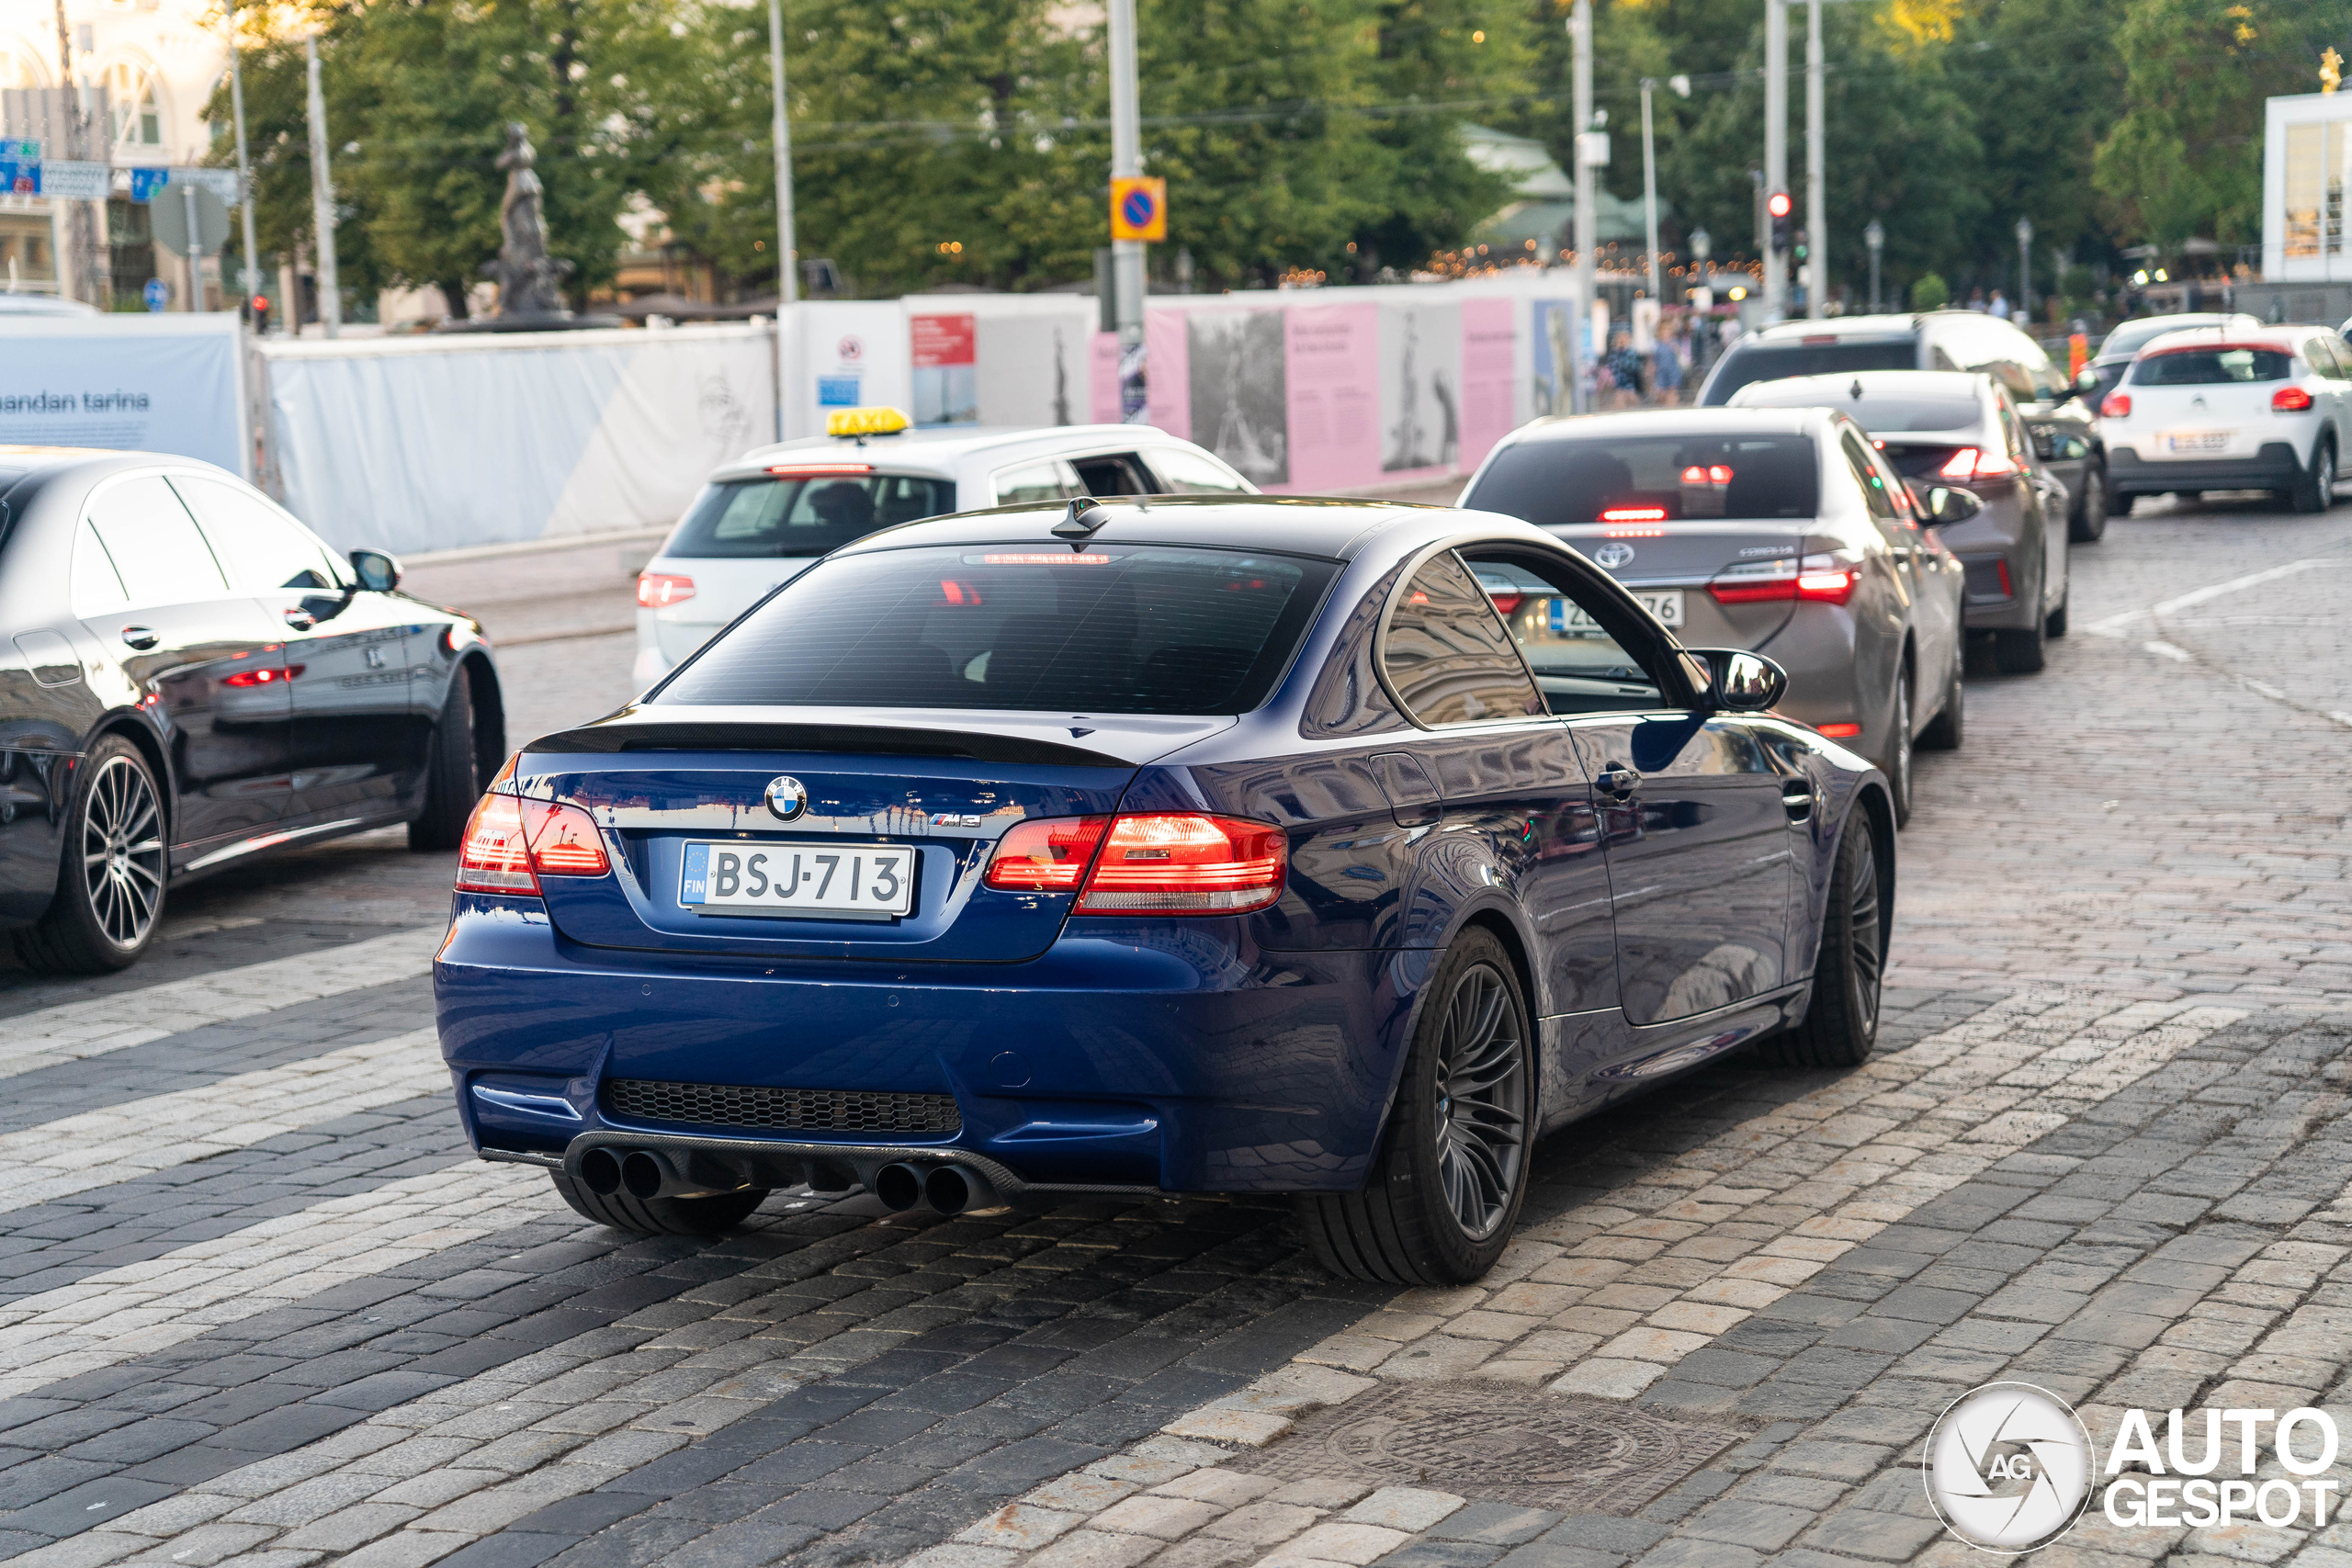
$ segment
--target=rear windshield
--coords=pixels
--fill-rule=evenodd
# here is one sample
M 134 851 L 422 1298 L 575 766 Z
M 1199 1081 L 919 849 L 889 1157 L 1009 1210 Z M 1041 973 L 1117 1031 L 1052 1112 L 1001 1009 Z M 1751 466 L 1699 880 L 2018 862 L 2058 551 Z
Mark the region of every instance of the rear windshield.
M 2139 386 L 2180 386 L 2263 382 L 2286 378 L 2292 371 L 2293 355 L 2282 351 L 2239 347 L 2222 347 L 2211 349 L 2165 351 L 2141 360 L 2132 371 L 2131 381 Z
M 1600 523 L 1634 525 L 1684 520 L 1809 518 L 1817 513 L 1818 478 L 1815 443 L 1809 435 L 1775 434 L 1691 434 L 1669 436 L 1558 438 L 1526 442 L 1502 450 L 1463 505 L 1498 512 L 1546 527 Z
M 1338 564 L 1316 559 L 1201 548 L 1019 544 L 889 550 L 824 562 L 796 579 L 687 665 L 653 700 L 678 705 L 791 705 L 1031 710 L 1068 714 L 1240 714 L 1260 705 L 1290 660 Z
M 1734 350 L 1706 389 L 1705 401 L 1710 404 L 1725 403 L 1737 389 L 1756 381 L 1876 369 L 1917 369 L 1919 350 L 1912 340 L 1898 339 L 1849 343 L 1741 345 Z
M 1834 395 L 1818 395 L 1809 398 L 1784 398 L 1770 388 L 1756 397 L 1741 400 L 1744 407 L 1828 406 L 1842 411 L 1868 431 L 1877 433 L 1950 430 L 1974 427 L 1983 420 L 1984 409 L 1975 397 L 1964 394 L 1928 397 L 1914 394 L 1888 394 L 1867 389 L 1860 400 L 1848 395 L 1845 388 L 1838 388 Z
M 876 529 L 956 511 L 956 487 L 952 480 L 925 477 L 880 474 L 841 478 L 763 479 L 710 484 L 698 497 L 663 549 L 666 556 L 695 558 L 747 558 L 823 555 Z

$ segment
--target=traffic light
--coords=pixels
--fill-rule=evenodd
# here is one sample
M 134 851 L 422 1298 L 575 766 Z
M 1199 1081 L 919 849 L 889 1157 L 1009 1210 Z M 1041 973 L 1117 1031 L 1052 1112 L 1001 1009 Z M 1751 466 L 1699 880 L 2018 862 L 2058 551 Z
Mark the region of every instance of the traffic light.
M 1793 252 L 1795 259 L 1801 264 L 1806 261 L 1809 255 L 1808 236 L 1806 231 L 1798 231 L 1795 235 Z
M 253 331 L 256 336 L 266 335 L 268 329 L 268 317 L 270 302 L 266 297 L 256 294 L 252 299 Z
M 1770 247 L 1776 254 L 1786 254 L 1791 250 L 1792 238 L 1792 200 L 1786 190 L 1775 190 L 1769 196 L 1767 204 L 1770 223 Z

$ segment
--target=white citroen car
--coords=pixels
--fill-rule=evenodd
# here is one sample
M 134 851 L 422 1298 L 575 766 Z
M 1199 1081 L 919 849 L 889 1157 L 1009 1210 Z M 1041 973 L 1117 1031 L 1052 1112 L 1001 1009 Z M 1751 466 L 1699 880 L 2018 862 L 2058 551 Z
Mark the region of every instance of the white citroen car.
M 836 434 L 760 447 L 716 472 L 638 581 L 638 652 L 632 673 L 640 690 L 662 677 L 756 601 L 827 553 L 879 528 L 944 513 L 1068 497 L 1172 493 L 1250 494 L 1257 488 L 1206 449 L 1147 425 L 1114 424 L 1013 429 L 956 426 L 911 430 L 897 410 L 858 410 L 837 414 L 828 424 Z
M 2172 332 L 2150 341 L 2101 405 L 2100 431 L 2108 452 L 2109 513 L 2123 515 L 2137 495 L 2173 493 L 2190 500 L 2208 491 L 2267 490 L 2280 493 L 2300 512 L 2319 513 L 2332 504 L 2343 453 L 2352 446 L 2352 352 L 2333 329 L 2317 326 L 2243 327 L 2235 324 Z

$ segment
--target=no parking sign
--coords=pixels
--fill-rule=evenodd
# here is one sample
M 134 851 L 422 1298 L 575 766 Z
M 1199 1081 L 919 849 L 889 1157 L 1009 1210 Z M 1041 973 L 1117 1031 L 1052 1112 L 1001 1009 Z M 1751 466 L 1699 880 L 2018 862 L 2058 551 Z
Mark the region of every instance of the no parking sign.
M 1166 239 L 1166 182 L 1164 178 L 1134 176 L 1114 178 L 1111 186 L 1111 233 L 1114 241 L 1161 243 Z

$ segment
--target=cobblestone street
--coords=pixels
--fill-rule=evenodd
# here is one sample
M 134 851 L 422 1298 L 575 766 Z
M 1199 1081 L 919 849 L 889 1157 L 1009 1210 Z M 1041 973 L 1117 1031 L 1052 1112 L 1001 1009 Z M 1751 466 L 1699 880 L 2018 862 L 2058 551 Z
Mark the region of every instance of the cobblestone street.
M 544 1563 L 960 1568 L 1709 1568 L 1984 1561 L 1942 1529 L 1919 1483 L 1920 1439 L 1950 1401 L 1988 1380 L 2021 1379 L 2074 1403 L 2103 1462 L 2125 1409 L 2319 1407 L 2352 1419 L 2352 909 L 2346 831 L 2352 744 L 2352 506 L 2314 517 L 2151 502 L 2073 554 L 2072 634 L 2039 676 L 1972 678 L 1965 749 L 1919 756 L 1878 1054 L 1853 1072 L 1799 1074 L 1736 1056 L 1572 1127 L 1543 1145 L 1516 1242 L 1481 1286 L 1407 1292 L 1331 1280 L 1272 1201 L 1091 1200 L 1037 1217 L 889 1215 L 876 1200 L 784 1193 L 720 1241 L 629 1236 L 580 1221 L 536 1168 L 477 1161 L 461 1136 L 431 1025 L 428 966 L 446 919 L 452 857 L 410 855 L 397 832 L 335 842 L 187 888 L 142 965 L 95 983 L 0 978 L 0 1559 L 44 1568 L 127 1562 L 511 1568 Z M 626 610 L 583 592 L 570 622 L 531 618 L 504 659 L 516 733 L 580 719 L 627 696 Z M 2096 1504 L 2040 1565 L 2250 1562 L 2352 1568 L 2352 1527 L 2117 1527 Z

